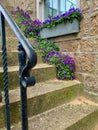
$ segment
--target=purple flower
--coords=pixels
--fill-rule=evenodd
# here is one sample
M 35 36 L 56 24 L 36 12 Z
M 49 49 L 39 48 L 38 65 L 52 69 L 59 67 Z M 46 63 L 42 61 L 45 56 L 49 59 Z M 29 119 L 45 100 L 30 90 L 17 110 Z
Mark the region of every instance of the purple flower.
M 40 20 L 38 19 L 34 20 L 33 23 L 35 23 L 37 25 L 41 25 L 42 24 Z
M 31 32 L 32 30 L 32 28 L 28 28 L 28 32 Z
M 26 18 L 30 19 L 30 18 L 29 14 L 25 13 L 23 14 L 24 18 Z
M 22 24 L 27 25 L 29 25 L 28 21 L 23 21 Z
M 69 10 L 68 12 L 72 13 L 76 11 L 76 9 L 74 7 L 70 9 Z
M 51 19 L 47 18 L 49 19 L 44 20 L 43 24 L 50 24 L 51 23 Z
M 58 15 L 56 16 L 55 16 L 50 20 L 52 21 L 61 19 L 60 18 L 60 16 Z
M 76 78 L 74 74 L 71 78 L 74 79 Z
M 68 12 L 66 12 L 62 14 L 61 13 L 60 17 L 67 17 L 68 16 Z
M 71 70 L 75 71 L 75 66 L 72 66 L 72 65 L 68 68 Z

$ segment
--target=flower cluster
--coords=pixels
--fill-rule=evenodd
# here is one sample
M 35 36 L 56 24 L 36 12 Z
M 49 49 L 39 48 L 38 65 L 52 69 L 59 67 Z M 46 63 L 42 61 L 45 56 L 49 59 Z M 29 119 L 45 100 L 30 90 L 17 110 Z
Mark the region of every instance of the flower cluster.
M 33 21 L 28 13 L 27 13 L 23 10 L 18 7 L 17 8 L 16 10 L 11 12 L 13 15 L 17 24 L 18 24 L 19 28 L 21 29 L 25 36 L 29 38 L 34 36 L 38 35 L 40 28 L 40 27 L 42 23 L 37 19 Z
M 42 28 L 50 28 L 56 26 L 56 25 L 64 22 L 65 24 L 68 20 L 68 22 L 72 22 L 74 19 L 78 19 L 76 20 L 81 21 L 82 17 L 82 11 L 78 8 L 72 8 L 70 9 L 68 10 L 70 11 L 67 11 L 64 13 L 63 14 L 52 17 L 51 19 L 49 18 L 45 20 L 44 21 L 42 26 L 44 27 Z
M 61 58 L 62 57 L 62 53 L 55 51 L 51 51 L 47 53 L 45 60 L 46 63 L 51 64 L 51 65 L 56 63 L 58 58 Z
M 75 79 L 75 63 L 73 58 L 67 54 L 65 55 L 61 54 L 63 55 L 58 58 L 57 56 L 57 60 L 55 64 L 57 71 L 57 77 L 58 79 L 67 80 L 71 80 Z
M 56 68 L 57 72 L 56 70 L 57 74 L 57 78 L 59 79 L 66 80 L 70 80 L 75 79 L 75 63 L 73 58 L 67 54 L 65 55 L 60 52 L 51 51 L 53 52 L 49 52 L 47 56 L 45 61 L 50 64 L 54 64 Z
M 34 45 L 33 43 L 33 47 L 38 50 L 41 50 L 43 55 L 42 56 L 43 61 L 49 63 L 49 64 L 51 63 L 47 62 L 47 58 L 49 55 L 49 51 L 51 54 L 54 50 L 55 53 L 60 51 L 59 47 L 55 42 L 47 40 L 48 39 L 41 39 L 39 38 L 38 40 L 38 37 L 36 41 Z

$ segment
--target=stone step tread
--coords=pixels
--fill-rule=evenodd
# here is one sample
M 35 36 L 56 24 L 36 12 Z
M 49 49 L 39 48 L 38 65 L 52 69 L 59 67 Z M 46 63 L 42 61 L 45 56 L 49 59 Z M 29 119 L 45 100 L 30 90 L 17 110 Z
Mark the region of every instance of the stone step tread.
M 63 104 L 63 105 L 54 108 L 47 111 L 32 117 L 33 117 L 29 118 L 29 130 L 69 130 L 70 126 L 72 126 L 73 124 L 76 124 L 78 122 L 84 119 L 86 117 L 93 113 L 93 112 L 98 110 L 98 104 L 92 102 L 92 101 L 90 101 L 82 96 L 78 97 L 78 98 L 72 101 L 70 103 L 67 104 Z M 20 126 L 20 123 L 12 127 L 12 130 L 21 130 L 21 126 Z M 88 130 L 88 129 L 86 129 L 84 128 L 85 126 L 78 126 L 77 129 L 75 128 L 72 129 L 72 130 Z M 89 130 L 92 130 L 92 129 L 90 129 L 90 127 L 89 127 Z M 94 128 L 93 130 L 95 130 Z M 81 128 L 81 127 L 83 127 Z M 86 122 L 87 123 L 87 122 Z M 83 124 L 82 124 L 83 125 Z M 87 125 L 87 124 L 86 125 Z M 73 126 L 74 127 L 74 126 Z
M 51 80 L 56 78 L 56 73 L 55 68 L 54 66 L 43 63 L 39 63 L 33 68 L 32 68 L 31 72 L 31 76 L 34 76 L 36 80 L 37 84 L 39 82 L 43 82 L 51 79 Z M 9 67 L 8 65 L 8 75 L 9 89 L 17 89 L 15 88 L 19 87 L 19 67 L 18 65 L 16 66 L 11 66 Z M 0 84 L 2 86 L 1 88 L 3 91 L 3 69 L 4 68 L 0 67 L 0 79 L 2 82 Z
M 11 50 L 17 50 L 17 46 L 18 46 L 18 38 L 17 37 L 15 37 L 15 34 L 13 33 L 13 31 L 10 30 L 8 30 L 7 34 L 6 35 L 7 37 L 6 37 L 6 46 L 8 51 L 11 51 Z M 0 51 L 2 47 L 2 44 L 1 44 L 1 39 L 0 39 Z M 29 43 L 33 44 L 33 39 L 32 42 L 29 41 Z M 29 40 L 29 39 L 28 39 Z
M 15 66 L 19 64 L 18 54 L 18 50 L 7 50 L 7 56 L 8 66 Z M 36 51 L 37 57 L 37 61 L 38 65 L 39 63 L 43 63 L 42 56 L 42 52 L 40 51 Z M 0 67 L 2 67 L 2 51 L 0 51 Z
M 74 87 L 76 85 L 80 86 L 79 85 L 81 84 L 80 81 L 76 80 L 68 81 L 62 81 L 55 79 L 53 80 L 49 80 L 45 82 L 40 83 L 36 83 L 35 86 L 30 87 L 27 89 L 27 93 L 28 99 L 42 95 L 52 92 L 57 90 L 61 90 L 65 88 L 73 86 Z M 10 99 L 10 103 L 12 103 L 20 101 L 20 89 L 13 89 L 15 90 L 10 90 L 9 93 Z M 2 106 L 4 102 L 3 100 L 2 104 Z
M 40 63 L 38 64 L 33 68 L 31 69 L 43 68 L 52 67 L 54 66 L 46 64 L 44 63 Z M 8 68 L 9 73 L 10 72 L 17 71 L 19 70 L 19 66 L 11 66 L 9 67 Z M 1 66 L 0 68 L 0 72 L 3 72 L 3 68 Z

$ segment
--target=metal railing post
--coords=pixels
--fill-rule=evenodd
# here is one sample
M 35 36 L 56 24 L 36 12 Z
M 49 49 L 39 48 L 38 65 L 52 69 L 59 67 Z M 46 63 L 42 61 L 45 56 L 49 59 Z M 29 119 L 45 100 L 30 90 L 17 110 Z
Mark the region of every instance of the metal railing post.
M 26 64 L 26 54 L 21 44 L 20 43 L 19 41 L 18 46 L 18 51 L 19 65 L 19 71 L 20 85 L 21 100 L 21 109 L 22 123 L 22 130 L 28 130 L 28 121 L 27 116 L 28 118 L 27 113 L 27 88 L 24 88 L 22 84 L 21 83 L 21 73 Z
M 7 59 L 6 46 L 6 42 L 5 27 L 5 21 L 4 17 L 0 11 L 0 17 L 1 23 L 0 21 L 1 25 L 1 30 L 2 44 L 2 54 L 3 68 L 3 72 L 4 70 L 3 74 L 4 86 L 4 92 L 5 104 L 6 118 L 6 122 L 7 130 L 10 130 L 10 115 L 9 100 L 8 85 L 8 72 Z

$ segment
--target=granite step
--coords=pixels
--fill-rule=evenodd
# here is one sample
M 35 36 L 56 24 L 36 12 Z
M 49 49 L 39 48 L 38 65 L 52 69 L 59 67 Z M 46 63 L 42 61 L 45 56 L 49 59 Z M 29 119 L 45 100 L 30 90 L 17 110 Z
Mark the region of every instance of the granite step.
M 60 106 L 43 113 L 40 114 L 36 116 L 29 119 L 29 130 L 61 130 L 97 130 L 96 124 L 98 123 L 98 104 L 93 103 L 87 100 L 83 97 L 79 97 L 79 98 L 74 100 L 71 102 L 67 104 L 64 104 Z M 16 130 L 21 130 L 19 129 L 14 127 L 12 130 Z
M 56 79 L 54 80 L 49 80 L 45 82 L 39 83 L 38 83 L 34 86 L 27 89 L 28 101 L 28 117 L 32 117 L 33 116 L 41 113 L 51 109 L 58 106 L 62 105 L 63 103 L 67 103 L 72 100 L 81 95 L 82 95 L 82 89 L 81 84 L 80 82 L 76 80 L 70 81 L 60 81 Z M 10 103 L 11 117 L 11 122 L 12 124 L 17 123 L 20 121 L 20 91 L 19 89 L 9 90 Z M 0 102 L 0 128 L 4 127 L 5 125 L 5 113 L 4 108 L 5 106 L 4 101 L 3 99 L 1 104 Z M 4 95 L 3 93 L 2 91 L 2 95 Z
M 31 75 L 35 77 L 37 84 L 39 82 L 43 82 L 48 80 L 55 79 L 56 78 L 56 74 L 55 67 L 51 65 L 43 64 L 38 64 L 32 69 L 31 74 Z M 8 75 L 9 89 L 14 89 L 18 87 L 19 87 L 19 66 L 12 66 L 8 67 Z M 0 68 L 0 86 L 1 88 L 0 89 L 4 90 L 3 89 L 3 70 L 1 66 Z
M 34 116 L 30 118 L 29 117 L 28 123 L 29 121 L 29 130 L 97 130 L 98 114 L 98 104 L 95 103 L 87 99 L 82 96 L 80 96 L 78 97 L 72 101 L 68 102 L 70 103 L 65 103 L 61 105 L 46 111 L 40 114 Z M 21 124 L 20 121 L 17 125 L 13 125 L 11 128 L 11 130 L 21 130 Z M 4 130 L 6 129 L 1 129 Z
M 17 50 L 18 40 L 16 37 L 10 36 L 11 37 L 6 37 L 6 45 L 7 51 L 13 51 Z M 0 39 L 0 52 L 2 47 L 1 41 Z
M 18 42 L 19 42 L 18 39 L 14 34 L 12 36 L 11 32 L 6 32 L 9 33 L 5 35 L 10 35 L 6 37 L 6 45 L 7 51 L 16 51 L 17 50 Z M 1 52 L 2 45 L 1 38 L 1 34 L 0 36 L 0 50 Z M 34 41 L 32 39 L 32 41 L 28 39 L 29 43 L 32 44 L 33 44 Z M 12 33 L 13 33 L 13 32 L 12 31 Z
M 18 51 L 17 50 L 13 50 L 11 51 L 7 51 L 7 54 L 8 66 L 15 66 L 19 65 L 18 55 Z M 42 55 L 41 51 L 36 51 L 37 55 L 37 64 L 43 63 L 42 59 Z M 2 67 L 2 51 L 0 51 L 0 67 Z

